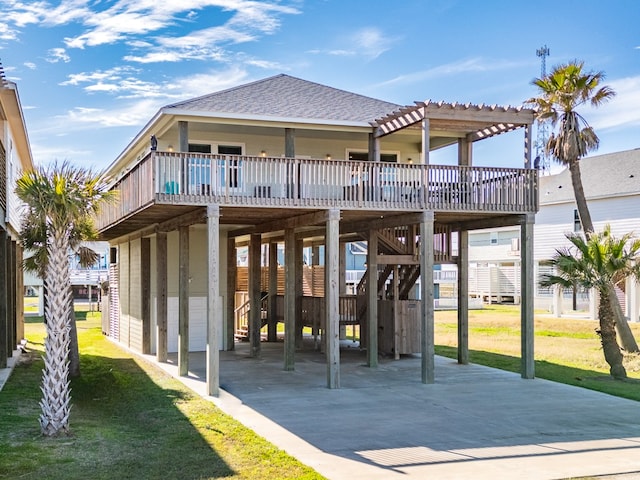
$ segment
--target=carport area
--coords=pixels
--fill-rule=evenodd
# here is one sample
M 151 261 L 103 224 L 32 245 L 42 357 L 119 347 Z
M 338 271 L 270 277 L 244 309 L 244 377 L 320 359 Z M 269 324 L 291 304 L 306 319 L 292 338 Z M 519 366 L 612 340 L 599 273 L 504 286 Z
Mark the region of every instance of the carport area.
M 326 357 L 315 350 L 296 351 L 295 371 L 283 371 L 282 343 L 263 343 L 260 358 L 249 358 L 249 344 L 237 343 L 235 351 L 221 352 L 221 395 L 217 399 L 205 395 L 205 353 L 191 353 L 189 377 L 178 377 L 189 386 L 268 440 L 331 479 L 369 480 L 376 479 L 558 479 L 572 477 L 627 474 L 618 478 L 640 478 L 640 406 L 638 402 L 539 379 L 525 381 L 517 374 L 475 365 L 461 365 L 450 359 L 436 357 L 436 383 L 426 385 L 421 382 L 419 356 L 404 356 L 399 360 L 381 359 L 378 368 L 366 368 L 366 354 L 342 342 L 341 357 L 341 389 L 326 389 Z M 177 377 L 175 359 L 159 366 Z

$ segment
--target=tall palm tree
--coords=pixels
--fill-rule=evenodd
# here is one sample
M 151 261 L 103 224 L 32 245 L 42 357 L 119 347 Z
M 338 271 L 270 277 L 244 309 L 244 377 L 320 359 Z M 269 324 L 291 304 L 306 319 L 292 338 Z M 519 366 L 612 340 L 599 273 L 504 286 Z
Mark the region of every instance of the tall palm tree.
M 47 436 L 53 436 L 69 430 L 70 399 L 69 370 L 70 317 L 73 313 L 69 256 L 73 233 L 92 224 L 92 219 L 104 202 L 112 198 L 101 178 L 90 170 L 66 163 L 55 163 L 48 167 L 39 167 L 24 173 L 17 181 L 16 194 L 26 205 L 25 228 L 44 228 L 46 243 L 46 260 L 43 271 L 46 291 L 45 314 L 47 336 L 45 340 L 45 363 L 43 371 L 40 424 L 42 433 Z
M 559 126 L 557 132 L 552 133 L 544 150 L 560 164 L 569 167 L 577 208 L 584 231 L 587 236 L 594 232 L 594 229 L 583 188 L 579 160 L 591 151 L 595 151 L 599 145 L 599 139 L 594 130 L 578 112 L 577 108 L 586 104 L 597 107 L 615 96 L 615 92 L 609 87 L 601 84 L 604 79 L 604 72 L 583 72 L 584 62 L 575 61 L 557 66 L 545 77 L 533 79 L 532 84 L 538 87 L 540 96 L 531 98 L 525 102 L 534 105 L 537 112 L 537 118 L 542 121 L 550 120 L 553 127 Z
M 581 106 L 587 105 L 598 107 L 615 96 L 615 92 L 608 86 L 602 84 L 605 77 L 604 72 L 584 72 L 584 62 L 575 61 L 557 66 L 544 78 L 537 78 L 531 83 L 539 89 L 539 96 L 530 98 L 526 103 L 535 105 L 537 113 L 537 118 L 542 121 L 550 121 L 553 127 L 557 127 L 557 131 L 552 133 L 545 147 L 545 151 L 560 164 L 569 167 L 576 205 L 584 233 L 588 237 L 594 232 L 594 228 L 581 179 L 580 161 L 588 152 L 598 150 L 599 139 L 594 130 L 577 110 Z M 617 320 L 616 325 L 622 344 L 627 351 L 638 353 L 639 349 L 615 296 L 615 291 L 610 288 L 611 306 L 616 314 Z
M 551 263 L 559 273 L 544 275 L 540 283 L 543 286 L 559 285 L 565 288 L 575 284 L 588 288 L 596 288 L 599 293 L 599 328 L 597 332 L 600 336 L 605 358 L 610 367 L 610 374 L 617 379 L 623 379 L 627 377 L 623 362 L 623 356 L 617 342 L 615 329 L 616 315 L 612 307 L 612 298 L 616 300 L 611 294 L 612 286 L 631 276 L 640 274 L 640 239 L 633 239 L 629 233 L 617 238 L 612 236 L 608 224 L 602 232 L 594 232 L 586 239 L 579 235 L 572 233 L 566 235 L 573 247 L 558 250 Z
M 30 210 L 23 218 L 20 239 L 22 247 L 31 254 L 23 262 L 23 270 L 34 273 L 39 278 L 44 280 L 47 266 L 47 232 L 45 219 Z M 81 267 L 88 267 L 95 264 L 99 260 L 99 255 L 91 249 L 81 244 L 82 241 L 90 241 L 96 238 L 92 225 L 81 222 L 74 225 L 70 235 L 70 242 L 71 254 L 77 255 Z M 70 308 L 70 328 L 69 365 L 69 377 L 80 377 L 80 367 L 77 331 L 73 308 Z M 46 303 L 46 288 L 44 297 Z

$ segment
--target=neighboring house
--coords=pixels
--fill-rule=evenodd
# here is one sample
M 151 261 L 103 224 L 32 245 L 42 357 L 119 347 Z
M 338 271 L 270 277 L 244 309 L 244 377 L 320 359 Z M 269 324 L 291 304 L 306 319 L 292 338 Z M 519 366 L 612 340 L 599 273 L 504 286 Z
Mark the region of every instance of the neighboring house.
M 5 79 L 0 64 L 0 368 L 6 368 L 8 359 L 12 357 L 14 351 L 19 343 L 24 337 L 24 321 L 22 261 L 22 251 L 18 241 L 21 222 L 21 204 L 15 193 L 15 183 L 22 171 L 33 168 L 32 157 L 22 109 L 16 84 Z
M 469 232 L 469 293 L 472 298 L 477 298 L 488 303 L 520 303 L 521 288 L 520 281 L 520 228 L 508 227 Z
M 582 181 L 595 229 L 602 230 L 608 223 L 616 236 L 631 232 L 640 237 L 640 148 L 610 154 L 588 157 L 581 160 Z M 545 264 L 554 256 L 556 249 L 570 246 L 565 234 L 583 231 L 578 216 L 569 170 L 564 170 L 557 174 L 539 177 L 540 209 L 535 218 L 534 256 L 537 279 L 542 274 L 551 272 L 551 268 Z M 492 290 L 493 299 L 497 300 L 496 293 L 512 289 L 517 296 L 519 289 L 519 249 L 520 233 L 518 228 L 509 227 L 474 232 L 469 235 L 471 271 L 476 270 L 476 275 L 470 275 L 470 292 L 487 295 Z M 538 286 L 536 281 L 535 290 L 536 308 L 549 310 L 558 315 L 573 309 L 573 294 L 569 291 L 562 292 Z M 640 320 L 640 286 L 635 279 L 629 279 L 619 293 L 623 309 L 630 320 L 636 322 Z M 595 318 L 595 301 L 590 292 L 578 291 L 576 298 L 578 310 L 587 311 L 590 317 Z M 489 285 L 488 278 L 494 282 Z M 483 285 L 475 289 L 476 284 Z M 485 280 L 484 284 L 478 278 Z
M 602 230 L 605 225 L 609 224 L 614 235 L 618 236 L 632 232 L 640 236 L 640 148 L 609 154 L 589 157 L 580 160 L 582 181 L 595 229 Z M 565 236 L 569 232 L 582 232 L 578 215 L 569 171 L 565 170 L 555 175 L 540 178 L 540 211 L 536 217 L 534 256 L 540 272 L 545 270 L 545 261 L 553 257 L 556 249 L 570 245 Z M 629 279 L 626 285 L 619 294 L 627 316 L 634 322 L 639 321 L 640 303 L 640 289 L 635 279 Z M 540 306 L 552 308 L 553 303 L 553 294 L 542 290 L 538 295 Z M 591 316 L 595 315 L 595 303 L 588 295 L 582 294 L 582 308 L 591 308 Z M 557 312 L 571 309 L 571 299 L 565 296 L 561 304 L 553 307 Z M 545 306 L 543 299 L 547 300 Z
M 101 292 L 100 287 L 108 280 L 109 246 L 108 242 L 85 242 L 82 244 L 94 251 L 100 256 L 96 264 L 86 267 L 81 266 L 77 257 L 71 259 L 71 267 L 70 274 L 74 300 L 82 302 L 88 302 L 93 309 L 93 301 L 99 309 Z M 44 301 L 43 280 L 37 276 L 36 272 L 24 272 L 24 281 L 25 295 L 31 299 L 33 303 L 38 305 L 37 315 L 44 315 Z M 25 252 L 25 256 L 29 256 L 29 252 Z
M 180 375 L 188 374 L 189 351 L 207 351 L 207 380 L 209 394 L 217 394 L 219 385 L 219 349 L 233 349 L 239 315 L 247 316 L 251 356 L 260 355 L 260 328 L 267 323 L 267 339 L 275 342 L 277 321 L 285 322 L 284 369 L 295 369 L 295 348 L 302 346 L 302 326 L 324 332 L 328 388 L 339 387 L 339 328 L 346 323 L 358 323 L 369 366 L 377 366 L 378 353 L 422 353 L 422 382 L 434 382 L 433 296 L 435 264 L 467 263 L 466 238 L 470 230 L 495 226 L 519 225 L 525 239 L 531 238 L 537 203 L 537 172 L 530 168 L 532 109 L 426 101 L 404 107 L 285 75 L 279 75 L 161 108 L 105 172 L 114 189 L 119 191 L 119 203 L 106 207 L 97 220 L 102 239 L 110 241 L 110 336 L 137 351 L 153 354 L 163 363 L 175 351 Z M 472 165 L 473 143 L 516 131 L 523 137 L 523 150 L 509 153 L 526 168 L 502 168 Z M 367 241 L 366 274 L 353 295 L 347 295 L 345 244 Z M 303 296 L 304 248 L 323 246 L 322 288 L 312 296 Z M 533 317 L 532 290 L 523 290 L 523 377 L 533 377 Z M 459 361 L 468 362 L 468 292 L 464 281 L 458 287 L 460 339 Z M 458 166 L 430 165 L 429 152 L 443 147 L 457 148 Z M 528 285 L 533 284 L 532 250 L 527 242 L 520 246 Z M 247 305 L 235 301 L 241 281 L 246 281 Z M 238 268 L 238 250 L 246 247 L 246 270 Z M 452 246 L 456 235 L 465 240 L 454 257 Z M 283 258 L 278 256 L 278 245 L 284 245 Z

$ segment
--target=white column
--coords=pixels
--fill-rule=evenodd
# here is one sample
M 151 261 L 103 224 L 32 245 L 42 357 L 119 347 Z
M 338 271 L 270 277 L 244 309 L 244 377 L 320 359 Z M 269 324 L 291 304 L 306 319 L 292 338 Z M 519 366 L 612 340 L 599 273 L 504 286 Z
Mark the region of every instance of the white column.
M 534 219 L 534 214 L 527 214 L 524 221 L 521 225 L 521 287 L 522 291 L 521 306 L 521 377 L 527 379 L 533 379 L 535 375 L 534 350 L 534 294 L 533 241 Z
M 421 361 L 422 383 L 431 384 L 435 382 L 435 361 L 434 338 L 434 294 L 433 290 L 434 278 L 433 270 L 434 264 L 434 211 L 423 211 L 421 221 L 419 225 L 420 231 L 420 253 L 421 294 L 422 304 L 420 321 L 421 325 Z
M 430 140 L 430 122 L 428 118 L 426 118 L 426 111 L 425 116 L 422 121 L 422 140 L 421 138 L 422 146 L 422 164 L 429 164 Z
M 325 245 L 325 312 L 326 340 L 327 384 L 328 388 L 340 388 L 340 359 L 339 336 L 339 230 L 340 210 L 329 210 L 326 224 Z
M 219 221 L 220 217 L 219 206 L 210 204 L 207 208 L 208 250 L 207 323 L 206 371 L 206 382 L 208 395 L 219 396 L 219 346 L 223 320 L 222 303 L 220 297 L 220 284 L 219 280 L 220 268 Z
M 367 268 L 367 345 L 367 365 L 370 367 L 378 367 L 378 292 L 377 283 L 378 279 L 377 270 L 377 259 L 378 241 L 377 232 L 374 230 L 369 230 L 368 239 Z

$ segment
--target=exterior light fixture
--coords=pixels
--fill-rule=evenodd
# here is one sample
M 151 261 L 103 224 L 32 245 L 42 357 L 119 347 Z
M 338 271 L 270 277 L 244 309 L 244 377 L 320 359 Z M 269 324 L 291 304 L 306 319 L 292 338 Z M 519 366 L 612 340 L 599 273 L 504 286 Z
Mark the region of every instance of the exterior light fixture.
M 326 158 L 327 160 L 331 160 L 332 156 L 331 158 L 331 154 L 327 153 L 329 154 L 326 154 Z
M 174 150 L 174 149 L 173 145 L 168 145 L 167 149 L 168 149 L 169 152 L 173 152 Z
M 260 156 L 264 158 L 265 156 L 266 158 L 266 154 L 267 154 L 265 150 L 263 150 L 260 152 Z

